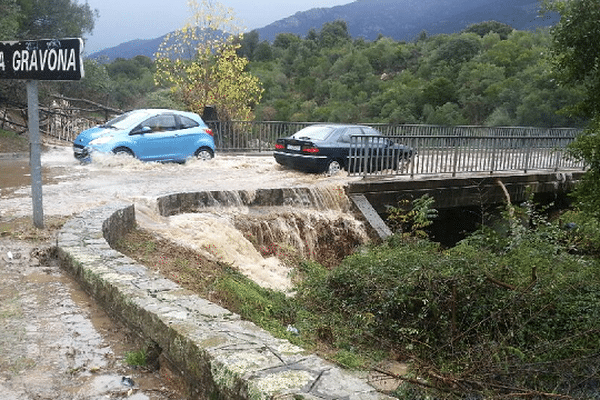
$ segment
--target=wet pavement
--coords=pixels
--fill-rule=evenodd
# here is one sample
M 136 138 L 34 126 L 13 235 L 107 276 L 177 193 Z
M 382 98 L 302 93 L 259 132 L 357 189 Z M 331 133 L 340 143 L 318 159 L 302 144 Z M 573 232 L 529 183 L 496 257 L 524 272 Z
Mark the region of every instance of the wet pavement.
M 0 397 L 4 400 L 95 400 L 116 399 L 151 400 L 184 399 L 184 395 L 176 390 L 169 371 L 155 372 L 130 366 L 125 363 L 126 353 L 141 350 L 133 334 L 117 322 L 112 320 L 60 268 L 52 257 L 47 257 L 48 246 L 36 246 L 31 243 L 0 238 Z
M 82 165 L 73 158 L 71 147 L 53 147 L 42 154 L 42 162 L 44 183 L 43 190 L 44 215 L 70 215 L 118 200 L 142 203 L 152 202 L 157 196 L 179 192 L 215 190 L 250 190 L 301 186 L 340 185 L 361 178 L 349 177 L 343 173 L 330 177 L 320 174 L 309 174 L 281 168 L 271 156 L 216 155 L 214 159 L 206 162 L 195 160 L 183 164 L 169 163 L 146 163 L 127 157 L 111 155 L 97 158 L 90 164 Z M 17 166 L 22 161 L 12 160 L 7 163 L 0 159 L 0 219 L 32 215 L 30 180 L 29 175 Z M 2 168 L 8 168 L 6 174 Z

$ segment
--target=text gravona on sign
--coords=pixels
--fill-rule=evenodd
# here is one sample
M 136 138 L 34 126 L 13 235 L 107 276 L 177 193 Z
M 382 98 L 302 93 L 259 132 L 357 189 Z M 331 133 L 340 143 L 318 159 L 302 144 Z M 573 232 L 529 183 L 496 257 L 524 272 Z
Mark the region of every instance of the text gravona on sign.
M 83 41 L 79 38 L 70 38 L 68 39 L 49 39 L 29 41 L 22 41 L 0 42 L 0 79 L 48 80 L 80 80 L 84 76 L 82 56 Z

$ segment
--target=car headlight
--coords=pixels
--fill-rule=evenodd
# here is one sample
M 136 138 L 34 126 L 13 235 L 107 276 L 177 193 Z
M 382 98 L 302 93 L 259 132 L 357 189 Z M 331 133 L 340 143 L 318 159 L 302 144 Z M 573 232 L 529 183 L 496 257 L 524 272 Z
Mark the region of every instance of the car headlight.
M 89 142 L 89 145 L 100 145 L 105 144 L 111 141 L 113 137 L 112 135 L 107 135 L 109 136 L 102 136 Z

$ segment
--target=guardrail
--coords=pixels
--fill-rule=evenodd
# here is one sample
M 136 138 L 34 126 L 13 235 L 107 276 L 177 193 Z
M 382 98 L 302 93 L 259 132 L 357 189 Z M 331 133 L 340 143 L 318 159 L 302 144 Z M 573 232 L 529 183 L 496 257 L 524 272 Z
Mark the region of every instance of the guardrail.
M 391 158 L 387 158 L 378 165 L 372 165 L 373 152 L 382 152 L 381 148 L 365 152 L 364 138 L 355 137 L 351 151 L 348 170 L 351 175 L 406 175 L 450 173 L 454 176 L 459 173 L 534 170 L 584 169 L 586 165 L 566 158 L 566 146 L 574 140 L 580 130 L 572 128 L 492 127 L 470 126 L 449 127 L 429 125 L 368 124 L 383 133 L 385 139 L 412 149 L 414 154 L 408 163 L 399 152 Z M 271 152 L 278 138 L 289 136 L 314 122 L 246 121 L 206 121 L 215 133 L 215 144 L 218 152 Z M 77 134 L 72 123 L 54 123 L 46 133 L 58 139 L 72 141 Z M 77 124 L 78 130 L 88 126 L 83 124 Z
M 290 136 L 299 130 L 315 123 L 303 122 L 258 121 L 206 121 L 207 125 L 215 132 L 215 144 L 217 151 L 224 152 L 255 152 L 272 151 L 278 138 Z
M 576 129 L 566 128 L 557 129 L 462 127 L 451 128 L 423 126 L 392 127 L 382 139 L 389 148 L 400 145 L 410 149 L 412 156 L 408 161 L 402 156 L 403 152 L 397 151 L 391 157 L 380 150 L 382 145 L 378 146 L 376 151 L 365 146 L 365 137 L 358 136 L 352 137 L 348 172 L 352 175 L 368 176 L 373 175 L 397 175 L 450 174 L 454 176 L 460 173 L 516 171 L 576 169 L 585 169 L 585 164 L 568 158 L 566 148 L 575 138 L 580 131 Z

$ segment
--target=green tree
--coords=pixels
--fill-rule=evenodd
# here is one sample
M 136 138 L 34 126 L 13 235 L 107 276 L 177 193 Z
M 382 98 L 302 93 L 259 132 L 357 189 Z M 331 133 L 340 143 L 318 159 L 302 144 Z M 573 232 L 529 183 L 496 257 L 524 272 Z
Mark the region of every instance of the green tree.
M 252 55 L 252 59 L 256 61 L 271 61 L 273 58 L 273 52 L 270 44 L 266 41 L 261 41 L 257 46 L 254 51 Z
M 21 10 L 21 18 L 19 22 L 18 35 L 18 39 L 66 38 L 69 37 L 82 37 L 92 32 L 95 24 L 95 20 L 99 15 L 98 10 L 92 10 L 87 2 L 84 4 L 80 4 L 75 0 L 16 0 Z
M 423 89 L 424 102 L 433 106 L 441 106 L 449 102 L 457 102 L 457 97 L 456 88 L 452 81 L 445 77 L 439 77 L 427 82 Z
M 437 56 L 438 60 L 443 60 L 451 64 L 466 62 L 478 54 L 481 48 L 480 40 L 476 35 L 465 33 L 443 44 L 438 50 Z
M 597 118 L 600 113 L 600 22 L 600 0 L 551 1 L 547 6 L 552 10 L 557 11 L 561 14 L 561 19 L 551 30 L 553 41 L 552 54 L 558 78 L 564 83 L 574 86 L 583 84 L 587 95 L 575 106 L 574 111 L 591 118 Z
M 324 24 L 319 35 L 319 42 L 322 47 L 333 47 L 350 41 L 351 38 L 348 32 L 347 23 L 342 20 L 336 20 L 336 21 L 329 23 Z
M 238 39 L 240 46 L 237 52 L 240 57 L 244 57 L 250 60 L 253 60 L 253 55 L 255 51 L 259 44 L 259 35 L 258 31 L 254 30 L 245 34 Z
M 376 74 L 380 74 L 393 71 L 399 68 L 402 58 L 399 52 L 399 44 L 390 38 L 382 37 L 366 48 L 363 52 L 368 59 Z
M 107 97 L 119 108 L 126 109 L 139 108 L 145 106 L 146 95 L 150 93 L 156 89 L 153 78 L 154 70 L 154 62 L 148 57 L 140 55 L 128 60 L 119 58 L 106 65 L 106 68 L 110 79 L 113 84 L 113 88 Z
M 278 35 L 277 35 L 273 43 L 273 46 L 276 47 L 283 49 L 288 49 L 293 44 L 297 44 L 301 42 L 301 38 L 291 33 L 282 33 Z
M 19 25 L 20 12 L 20 8 L 17 4 L 16 0 L 4 0 L 0 5 L 0 40 L 13 40 L 17 37 L 17 33 Z
M 480 124 L 484 122 L 494 109 L 494 105 L 491 100 L 490 91 L 497 84 L 502 82 L 505 78 L 504 68 L 491 64 L 473 62 L 465 64 L 461 70 L 458 80 L 460 87 L 458 90 L 459 102 L 462 106 L 464 110 L 464 114 L 469 120 L 470 124 Z
M 464 29 L 463 32 L 470 33 L 475 33 L 483 37 L 492 32 L 498 34 L 502 40 L 507 40 L 508 36 L 514 29 L 509 25 L 496 21 L 486 21 L 477 24 L 473 24 Z
M 182 28 L 166 38 L 160 46 L 156 56 L 156 67 L 155 80 L 157 84 L 171 88 L 172 92 L 192 111 L 201 113 L 206 105 L 215 105 L 219 110 L 219 115 L 227 119 L 250 119 L 253 105 L 259 102 L 263 91 L 257 78 L 246 70 L 248 60 L 237 55 L 240 45 L 235 38 L 242 37 L 232 9 L 225 8 L 222 4 L 207 0 L 197 1 L 191 0 L 189 4 L 192 16 L 190 21 Z
M 552 28 L 551 32 L 553 39 L 552 56 L 559 81 L 564 84 L 576 87 L 582 86 L 584 93 L 580 102 L 571 107 L 571 111 L 588 118 L 591 122 L 583 134 L 578 137 L 571 147 L 571 154 L 577 159 L 585 161 L 589 168 L 576 190 L 577 195 L 582 207 L 596 217 L 600 219 L 600 22 L 600 0 L 583 0 L 555 1 L 549 0 L 546 4 L 548 9 L 559 12 L 561 17 L 558 23 Z

